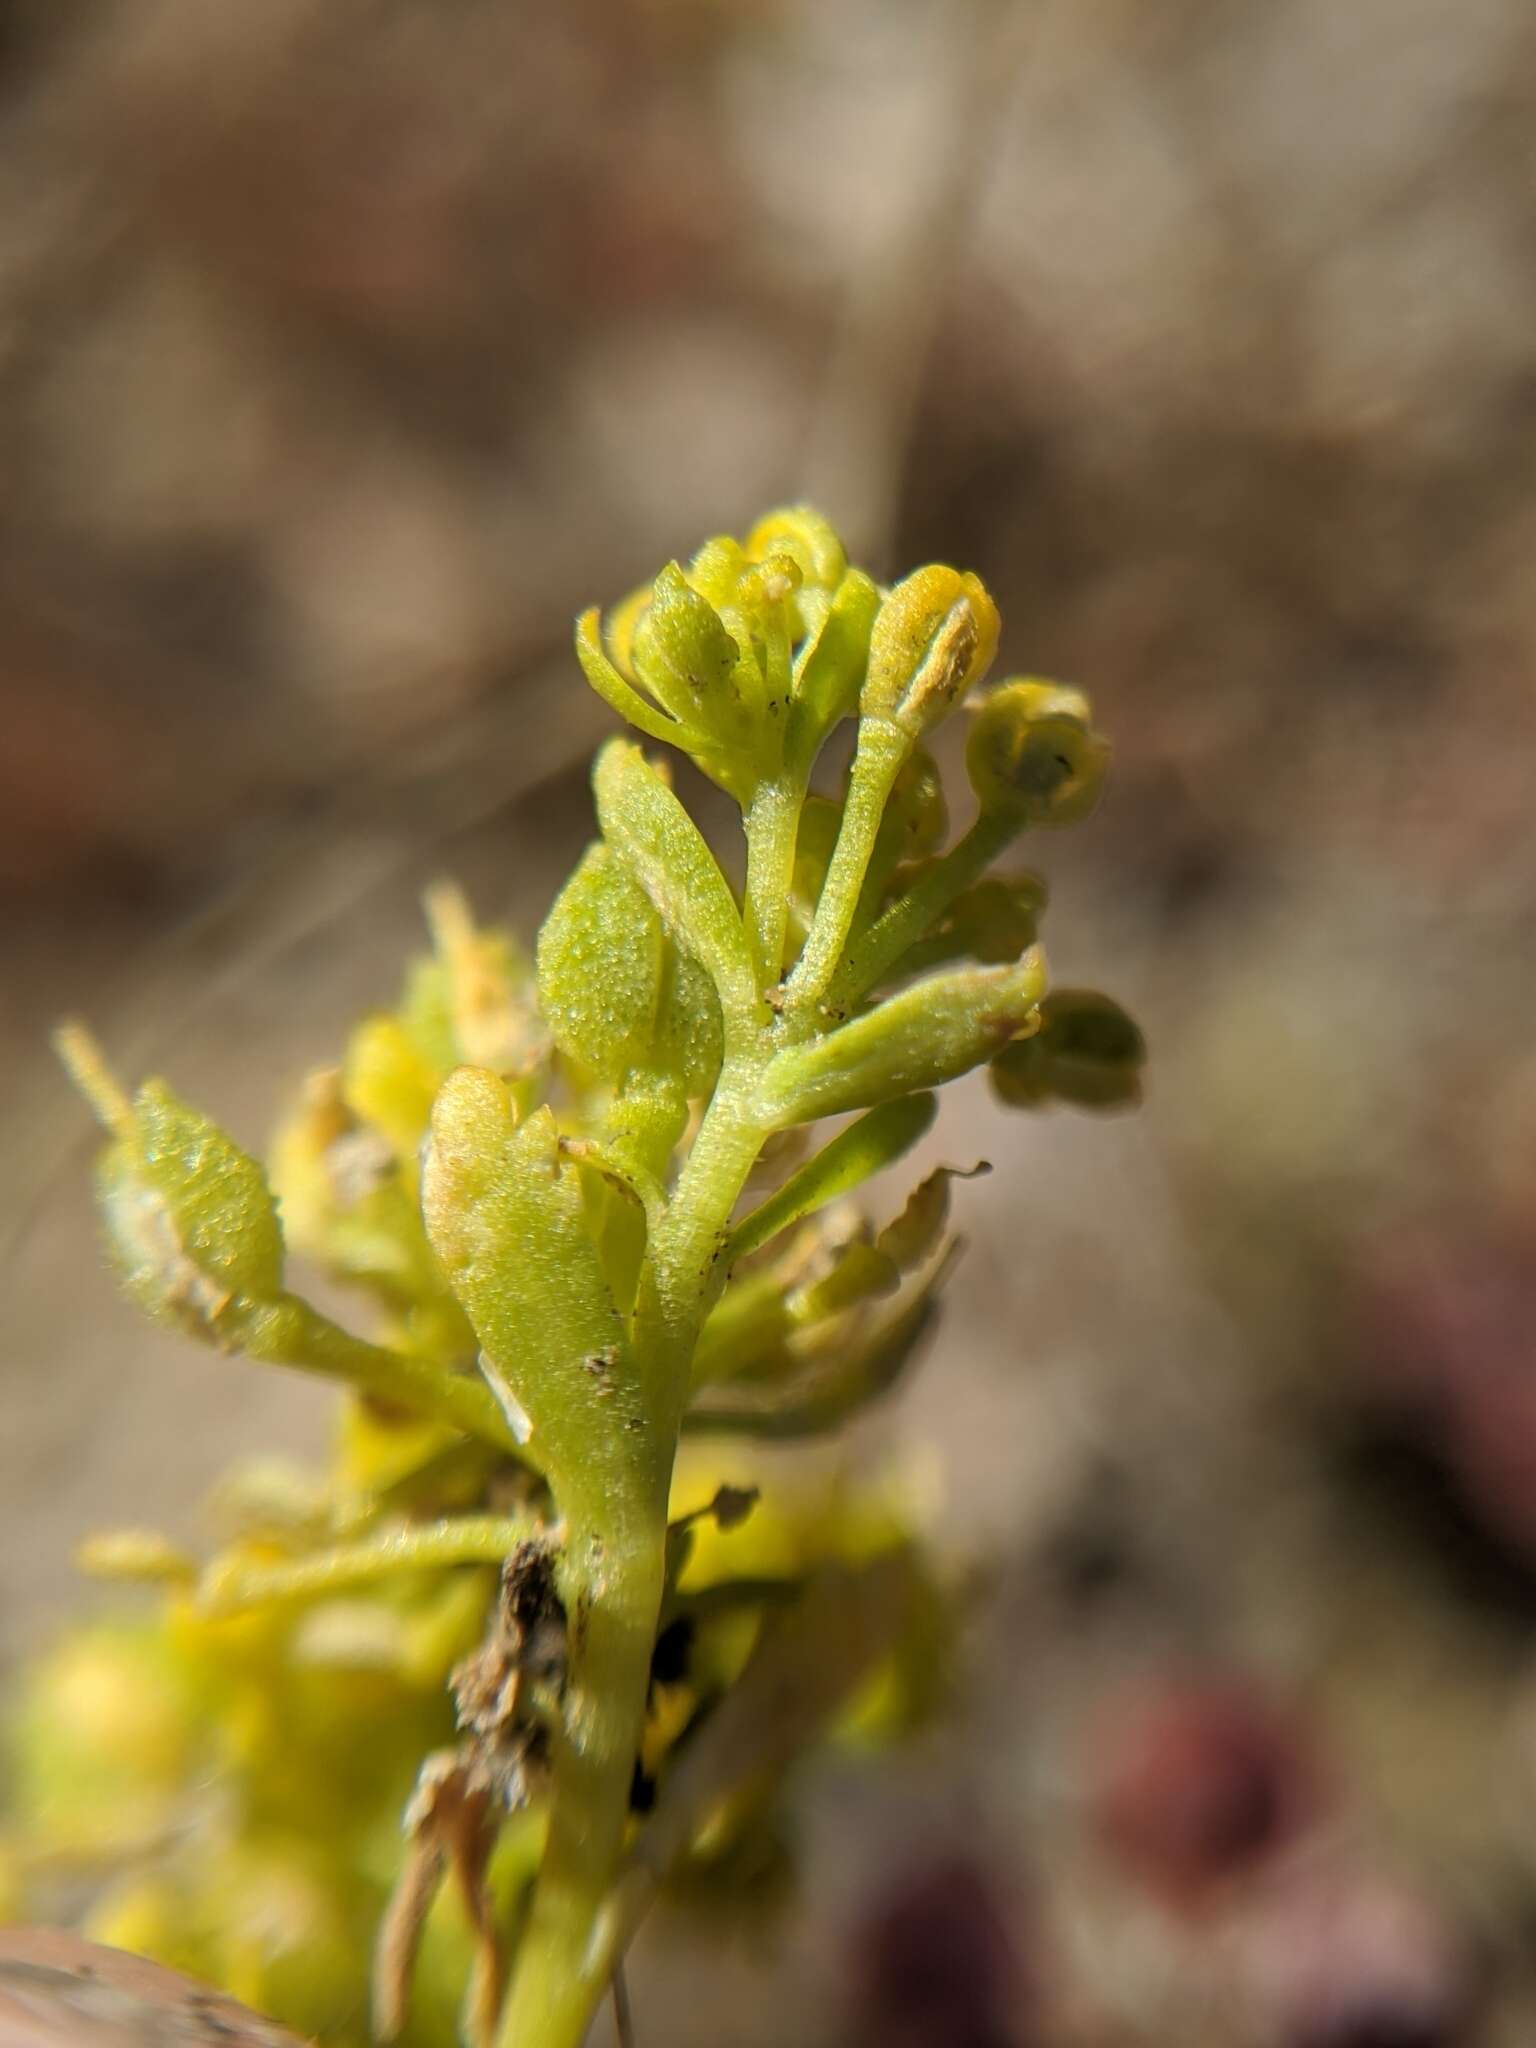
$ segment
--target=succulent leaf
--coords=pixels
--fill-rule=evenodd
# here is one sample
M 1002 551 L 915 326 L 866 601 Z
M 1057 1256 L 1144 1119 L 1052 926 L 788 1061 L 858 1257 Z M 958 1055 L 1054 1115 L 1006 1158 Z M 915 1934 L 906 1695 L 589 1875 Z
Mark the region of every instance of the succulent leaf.
M 625 860 L 679 945 L 696 957 L 712 978 L 727 1020 L 749 1013 L 758 1003 L 749 952 L 739 910 L 717 862 L 688 812 L 635 746 L 614 739 L 599 753 L 593 778 L 599 820 L 606 840 Z
M 764 1073 L 759 1100 L 762 1116 L 774 1128 L 867 1106 L 953 1079 L 989 1058 L 1028 1023 L 1044 991 L 1043 962 L 1033 950 L 1014 967 L 966 970 L 915 984 L 837 1030 L 776 1054 Z
M 609 846 L 599 843 L 588 848 L 554 904 L 540 932 L 537 951 L 539 1002 L 561 1052 L 600 1079 L 617 1082 L 632 1068 L 646 1064 L 656 1037 L 656 1012 L 661 989 L 665 941 L 661 922 L 643 888 Z
M 423 1206 L 431 1241 L 478 1336 L 487 1379 L 509 1413 L 515 1432 L 524 1427 L 530 1452 L 561 1488 L 582 1496 L 629 1446 L 643 1450 L 643 1430 L 625 1431 L 622 1419 L 645 1417 L 624 1328 L 587 1226 L 578 1169 L 563 1156 L 553 1115 L 544 1107 L 515 1128 L 506 1084 L 483 1070 L 460 1068 L 446 1081 L 435 1105 L 423 1183 Z M 594 1401 L 593 1359 L 600 1359 L 613 1396 L 605 1409 Z
M 937 1112 L 937 1098 L 929 1092 L 903 1096 L 871 1110 L 832 1139 L 821 1151 L 795 1171 L 778 1190 L 736 1226 L 725 1250 L 729 1264 L 759 1249 L 786 1228 L 848 1194 L 901 1156 L 929 1130 Z

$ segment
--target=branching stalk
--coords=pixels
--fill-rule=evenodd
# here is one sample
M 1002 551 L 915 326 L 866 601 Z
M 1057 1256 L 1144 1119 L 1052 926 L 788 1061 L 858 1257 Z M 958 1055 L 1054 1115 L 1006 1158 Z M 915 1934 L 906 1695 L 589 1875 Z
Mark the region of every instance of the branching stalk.
M 903 895 L 893 901 L 863 932 L 855 931 L 826 989 L 825 1007 L 832 1012 L 844 1015 L 916 941 L 922 938 L 962 892 L 975 883 L 1019 833 L 1022 821 L 1012 813 L 983 811 L 958 842 L 924 872 Z
M 843 953 L 891 788 L 914 743 L 908 735 L 886 721 L 870 720 L 861 727 L 840 831 L 804 948 L 786 987 L 784 1013 L 787 1027 L 804 1031 L 823 1001 Z

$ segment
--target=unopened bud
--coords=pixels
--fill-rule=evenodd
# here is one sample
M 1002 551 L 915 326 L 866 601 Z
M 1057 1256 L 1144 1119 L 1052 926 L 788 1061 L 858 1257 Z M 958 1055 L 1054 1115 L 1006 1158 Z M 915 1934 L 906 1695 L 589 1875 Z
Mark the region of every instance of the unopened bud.
M 607 614 L 602 623 L 602 640 L 611 659 L 626 679 L 632 683 L 637 680 L 633 659 L 633 647 L 636 628 L 652 602 L 652 587 L 646 583 L 633 591 Z
M 990 1063 L 991 1078 L 999 1098 L 1015 1107 L 1033 1107 L 1055 1100 L 1081 1108 L 1103 1110 L 1134 1106 L 1140 1099 L 1140 1077 L 1146 1054 L 1144 1036 L 1128 1013 L 1112 999 L 1095 991 L 1066 988 L 1053 990 L 1041 1003 L 1039 1029 L 1008 1044 Z
M 999 630 L 998 612 L 979 577 L 934 564 L 917 571 L 892 589 L 881 607 L 872 629 L 868 670 L 859 705 L 863 716 L 894 724 L 915 739 L 931 729 L 985 673 L 995 653 Z
M 735 602 L 742 574 L 748 568 L 748 557 L 734 537 L 722 535 L 707 540 L 692 557 L 685 572 L 686 580 L 691 588 L 718 610 Z
M 692 587 L 674 562 L 656 580 L 650 604 L 636 624 L 631 655 L 637 675 L 658 703 L 683 724 L 723 738 L 740 723 L 736 677 L 739 649 L 713 606 Z
M 830 591 L 838 586 L 847 568 L 846 554 L 838 536 L 824 516 L 807 506 L 791 506 L 772 511 L 759 521 L 747 538 L 744 551 L 751 560 L 762 560 L 771 554 L 787 554 L 795 560 L 805 583 Z
M 1075 822 L 1091 811 L 1099 796 L 1107 762 L 1108 746 L 1092 729 L 1089 703 L 1080 691 L 1049 683 L 1020 680 L 1004 684 L 986 697 L 978 712 L 967 743 L 967 769 L 983 811 L 1020 813 L 1027 824 L 1055 826 Z

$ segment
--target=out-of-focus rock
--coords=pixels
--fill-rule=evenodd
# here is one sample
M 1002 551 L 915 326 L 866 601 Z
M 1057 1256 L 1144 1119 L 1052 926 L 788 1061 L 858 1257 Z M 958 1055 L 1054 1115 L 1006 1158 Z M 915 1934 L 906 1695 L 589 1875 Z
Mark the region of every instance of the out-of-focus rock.
M 1013 1927 L 1004 1915 L 994 1880 L 967 1854 L 941 1852 L 931 1861 L 898 1872 L 866 1907 L 853 1935 L 853 2012 L 844 2036 L 850 2048 L 1012 2048 L 1028 2048 L 1041 2038 L 1032 1990 Z
M 1250 1877 L 1289 1847 L 1318 1804 L 1317 1776 L 1298 1730 L 1252 1687 L 1233 1679 L 1214 1676 L 1131 1688 L 1106 1709 L 1090 1767 L 1092 1805 L 1097 1828 L 1129 1872 L 1167 1903 L 1181 1910 L 1206 1908 L 1244 1877 Z
M 175 1971 L 65 1933 L 33 1929 L 0 1931 L 0 2048 L 299 2048 L 297 2037 L 223 1995 Z

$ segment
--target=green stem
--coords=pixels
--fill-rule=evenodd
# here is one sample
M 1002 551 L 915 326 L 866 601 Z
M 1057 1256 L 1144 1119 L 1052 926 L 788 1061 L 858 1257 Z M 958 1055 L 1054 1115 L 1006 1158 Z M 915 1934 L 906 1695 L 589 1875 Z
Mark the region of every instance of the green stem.
M 587 1558 L 573 1560 L 563 1587 L 571 1627 L 565 1711 L 555 1750 L 547 1840 L 509 1998 L 498 2031 L 498 2048 L 579 2048 L 611 1977 L 612 1961 L 594 1953 L 593 1932 L 624 1856 L 633 1769 L 642 1735 L 653 1647 L 664 1582 L 666 1523 L 664 1499 L 628 1522 L 601 1530 L 601 1557 L 592 1558 L 594 1525 L 572 1513 L 572 1535 L 579 1527 L 587 1539 Z
M 395 1578 L 400 1572 L 478 1564 L 503 1564 L 519 1543 L 539 1536 L 542 1526 L 531 1518 L 478 1515 L 443 1519 L 431 1525 L 397 1528 L 382 1535 L 277 1563 L 215 1563 L 202 1576 L 196 1588 L 196 1601 L 204 1613 L 222 1618 L 269 1603 L 325 1597 Z
M 867 718 L 862 721 L 838 838 L 801 956 L 786 986 L 784 1012 L 786 1026 L 803 1034 L 825 996 L 841 958 L 893 784 L 914 743 L 904 731 L 887 721 Z
M 285 1365 L 342 1380 L 365 1393 L 431 1419 L 453 1424 L 467 1434 L 525 1459 L 498 1402 L 484 1380 L 355 1338 L 294 1295 L 283 1294 L 268 1302 L 245 1304 L 234 1332 L 235 1348 L 254 1360 Z
M 745 918 L 759 990 L 775 988 L 781 978 L 799 821 L 805 793 L 805 779 L 787 770 L 759 785 L 745 819 L 747 854 Z
M 669 1363 L 681 1363 L 675 1384 L 675 1421 L 687 1396 L 692 1357 L 702 1322 L 724 1284 L 726 1269 L 724 1255 L 730 1215 L 764 1142 L 767 1126 L 755 1113 L 755 1094 L 766 1058 L 756 1053 L 727 1063 L 677 1183 L 665 1223 L 653 1241 L 651 1256 Z
M 855 936 L 826 988 L 826 1008 L 842 1014 L 849 1010 L 912 945 L 921 940 L 958 895 L 980 878 L 1021 829 L 1017 817 L 1007 812 L 983 812 L 951 850 L 935 861 L 869 927 Z
M 668 1491 L 682 1410 L 688 1396 L 692 1353 L 723 1266 L 719 1257 L 731 1211 L 761 1147 L 763 1132 L 748 1108 L 765 1055 L 758 1050 L 728 1062 L 648 1255 L 656 1313 L 650 1327 L 636 1332 L 648 1383 L 657 1395 L 657 1467 L 650 1495 L 626 1505 L 585 1487 L 555 1492 L 569 1527 L 569 1560 L 563 1589 L 570 1625 L 566 1703 L 555 1755 L 548 1837 L 511 1992 L 498 2034 L 498 2048 L 579 2048 L 612 1974 L 614 1959 L 595 1937 L 625 1853 L 632 1776 L 643 1730 L 652 1654 L 665 1579 Z

